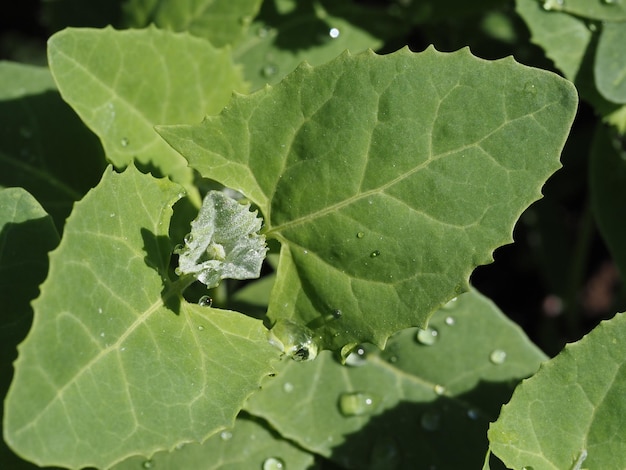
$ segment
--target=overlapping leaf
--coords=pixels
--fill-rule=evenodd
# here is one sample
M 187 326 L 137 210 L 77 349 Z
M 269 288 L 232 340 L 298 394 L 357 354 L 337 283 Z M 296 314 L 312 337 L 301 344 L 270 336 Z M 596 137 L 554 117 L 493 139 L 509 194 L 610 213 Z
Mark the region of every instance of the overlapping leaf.
M 215 46 L 220 47 L 237 43 L 245 33 L 251 21 L 257 13 L 262 0 L 218 0 L 163 2 L 152 0 L 129 0 L 123 6 L 125 23 L 132 27 L 145 27 L 153 23 L 159 28 L 177 31 L 186 31 L 194 35 L 206 38 Z
M 626 22 L 614 23 L 606 22 L 602 28 L 602 33 L 599 40 L 596 60 L 594 64 L 594 71 L 595 81 L 599 90 L 606 99 L 618 103 L 626 103 L 626 49 L 623 47 L 626 36 Z
M 305 448 L 329 457 L 346 468 L 365 469 L 422 468 L 479 468 L 488 446 L 486 436 L 488 421 L 496 419 L 501 404 L 507 401 L 516 383 L 535 372 L 545 357 L 526 337 L 517 326 L 507 319 L 490 301 L 474 291 L 461 296 L 433 316 L 430 329 L 420 333 L 415 329 L 404 330 L 391 338 L 385 351 L 371 351 L 366 357 L 350 356 L 344 367 L 327 352 L 322 353 L 315 361 L 303 364 L 284 360 L 276 377 L 267 379 L 262 391 L 252 396 L 246 407 L 250 412 L 264 418 L 283 435 Z
M 235 70 L 228 51 L 216 49 L 205 40 L 187 35 L 163 31 L 151 27 L 144 30 L 117 31 L 112 29 L 68 29 L 54 35 L 49 41 L 48 52 L 50 67 L 63 97 L 102 141 L 108 158 L 116 166 L 123 167 L 136 160 L 163 175 L 169 175 L 193 192 L 191 185 L 191 172 L 183 159 L 164 143 L 154 131 L 154 124 L 185 123 L 199 122 L 205 115 L 220 111 L 235 88 L 241 90 L 243 86 L 239 73 Z
M 626 442 L 623 438 L 623 424 L 626 417 L 626 404 L 624 400 L 626 393 L 626 350 L 623 339 L 626 334 L 626 315 L 618 314 L 614 319 L 604 322 L 579 342 L 569 345 L 554 359 L 542 366 L 537 374 L 520 385 L 516 390 L 509 404 L 503 407 L 500 417 L 489 429 L 489 438 L 492 451 L 510 468 L 561 469 L 622 469 L 626 460 Z
M 493 249 L 511 240 L 511 230 L 521 211 L 540 196 L 540 187 L 559 166 L 558 159 L 576 108 L 577 98 L 573 86 L 556 75 L 519 65 L 510 58 L 489 63 L 472 56 L 467 49 L 451 54 L 440 53 L 431 48 L 418 55 L 405 50 L 386 56 L 346 54 L 316 69 L 304 64 L 277 86 L 246 96 L 237 96 L 220 116 L 210 117 L 200 125 L 161 127 L 159 131 L 199 172 L 245 194 L 259 206 L 265 217 L 266 236 L 278 238 L 283 245 L 277 279 L 268 313 L 272 320 L 286 319 L 315 327 L 324 348 L 338 349 L 347 344 L 368 341 L 382 346 L 391 333 L 406 327 L 424 325 L 433 311 L 466 288 L 468 276 L 476 265 L 490 262 Z
M 172 204 L 182 195 L 182 188 L 165 179 L 157 180 L 130 167 L 122 175 L 107 170 L 101 183 L 78 204 L 68 220 L 61 245 L 51 256 L 49 275 L 36 302 L 33 329 L 19 348 L 15 377 L 5 403 L 5 439 L 16 452 L 39 465 L 57 465 L 75 468 L 90 466 L 105 468 L 134 454 L 148 456 L 184 442 L 201 441 L 218 430 L 231 426 L 246 397 L 256 389 L 261 378 L 270 372 L 269 362 L 278 354 L 267 342 L 265 330 L 260 322 L 236 313 L 191 305 L 180 299 L 180 290 L 172 286 L 167 277 L 171 247 L 167 237 Z

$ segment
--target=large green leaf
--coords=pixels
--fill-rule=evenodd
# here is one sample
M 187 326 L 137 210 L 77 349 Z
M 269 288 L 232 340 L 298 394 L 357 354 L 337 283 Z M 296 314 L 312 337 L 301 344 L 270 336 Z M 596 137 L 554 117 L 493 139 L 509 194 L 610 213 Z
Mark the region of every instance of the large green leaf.
M 626 441 L 623 437 L 624 425 L 626 418 L 626 347 L 623 340 L 626 335 L 626 315 L 620 313 L 613 319 L 602 323 L 588 335 L 578 342 L 567 346 L 556 358 L 543 365 L 537 374 L 520 385 L 515 391 L 510 403 L 504 406 L 498 420 L 490 426 L 489 435 L 492 450 L 509 468 L 555 469 L 596 469 L 611 470 L 623 469 L 626 461 Z
M 262 0 L 189 0 L 173 2 L 164 2 L 156 0 L 129 0 L 123 5 L 124 15 L 124 22 L 131 27 L 145 27 L 153 23 L 159 28 L 177 31 L 186 31 L 194 35 L 206 38 L 214 45 L 218 47 L 235 44 L 242 38 L 260 6 Z
M 626 22 L 618 23 L 613 23 L 607 22 L 602 27 L 602 33 L 599 40 L 594 67 L 594 74 L 597 87 L 604 97 L 611 101 L 619 103 L 626 103 L 626 50 L 624 47 L 624 40 L 626 37 Z
M 95 135 L 88 130 L 72 110 L 60 97 L 48 68 L 0 61 L 0 160 L 0 186 L 21 186 L 33 194 L 55 221 L 57 228 L 61 230 L 74 202 L 79 199 L 98 182 L 105 165 L 102 148 Z
M 107 170 L 101 183 L 75 206 L 58 249 L 51 255 L 49 275 L 34 306 L 35 313 L 32 331 L 20 346 L 15 376 L 7 397 L 5 412 L 5 439 L 17 453 L 40 465 L 57 465 L 75 468 L 87 466 L 107 467 L 134 454 L 149 456 L 157 451 L 171 449 L 181 442 L 201 441 L 222 428 L 231 426 L 246 397 L 258 388 L 259 380 L 271 371 L 269 363 L 277 354 L 267 341 L 265 329 L 260 322 L 236 313 L 189 304 L 180 299 L 180 288 L 170 284 L 167 273 L 171 248 L 167 236 L 172 204 L 181 196 L 181 187 L 165 179 L 157 180 L 130 167 L 122 175 Z
M 250 28 L 246 37 L 234 51 L 234 58 L 243 65 L 246 79 L 250 81 L 253 89 L 258 89 L 267 83 L 274 84 L 278 82 L 305 60 L 312 65 L 319 65 L 335 57 L 347 49 L 357 52 L 370 48 L 377 49 L 383 45 L 382 38 L 396 35 L 403 32 L 404 28 L 379 9 L 356 4 L 350 0 L 269 0 L 264 2 L 260 13 Z
M 135 160 L 163 175 L 169 175 L 192 191 L 190 183 L 192 174 L 184 159 L 165 144 L 154 131 L 154 124 L 192 123 L 199 122 L 205 115 L 219 112 L 229 99 L 233 89 L 243 89 L 239 72 L 234 68 L 228 51 L 216 49 L 206 41 L 189 35 L 163 31 L 151 27 L 144 30 L 117 31 L 111 28 L 98 29 L 68 29 L 56 34 L 49 40 L 48 51 L 50 66 L 63 98 L 72 106 L 84 121 L 101 139 L 109 160 L 118 167 L 123 167 Z
M 599 126 L 596 131 L 593 141 L 590 158 L 590 187 L 591 203 L 598 227 L 613 256 L 624 278 L 626 277 L 626 228 L 623 222 L 623 211 L 626 206 L 626 146 L 623 139 L 621 139 L 611 131 Z
M 32 310 L 29 302 L 37 296 L 39 284 L 44 280 L 48 270 L 48 252 L 58 244 L 59 238 L 51 218 L 34 198 L 22 188 L 8 188 L 0 190 L 0 303 L 2 310 L 0 321 L 0 397 L 4 397 L 8 389 L 13 373 L 12 363 L 17 356 L 16 346 L 25 337 L 32 320 Z M 7 469 L 35 468 L 18 459 L 2 441 L 0 445 L 0 460 Z
M 467 289 L 467 278 L 475 266 L 490 262 L 493 249 L 510 241 L 512 228 L 523 209 L 540 196 L 540 187 L 559 166 L 558 158 L 576 110 L 577 98 L 573 85 L 554 74 L 522 66 L 510 58 L 492 62 L 477 59 L 466 49 L 446 55 L 431 48 L 417 55 L 407 49 L 382 57 L 370 52 L 354 56 L 347 53 L 325 65 L 314 68 L 304 64 L 278 85 L 247 96 L 236 96 L 220 116 L 210 117 L 198 126 L 161 126 L 158 131 L 201 173 L 245 194 L 258 205 L 265 217 L 266 236 L 278 238 L 283 245 L 277 279 L 269 309 L 271 321 L 290 320 L 316 328 L 325 348 L 339 349 L 346 344 L 366 341 L 383 346 L 388 336 L 401 328 L 425 325 L 430 314 L 448 300 Z
M 129 459 L 115 466 L 113 470 L 135 470 L 143 468 L 153 468 L 157 470 L 179 470 L 183 469 L 222 470 L 240 470 L 261 469 L 266 470 L 313 469 L 313 455 L 282 439 L 257 422 L 249 419 L 237 418 L 234 428 L 225 430 L 213 436 L 202 445 L 193 443 L 177 446 L 173 451 L 168 453 L 164 452 L 158 453 L 148 460 L 137 457 Z
M 626 6 L 622 4 L 621 0 L 561 0 L 535 0 L 547 11 L 564 11 L 576 16 L 590 19 L 608 21 L 622 21 L 626 20 Z
M 246 407 L 248 411 L 264 418 L 284 436 L 295 441 L 304 448 L 331 458 L 347 468 L 365 469 L 424 468 L 480 468 L 488 446 L 486 435 L 488 421 L 496 419 L 501 405 L 508 400 L 515 383 L 535 372 L 545 357 L 526 337 L 519 327 L 506 318 L 488 299 L 474 291 L 462 295 L 434 315 L 428 330 L 407 329 L 391 337 L 385 351 L 371 350 L 365 358 L 354 353 L 343 366 L 328 352 L 323 352 L 315 361 L 303 364 L 288 360 L 281 363 L 276 377 L 267 379 L 262 391 L 252 396 Z

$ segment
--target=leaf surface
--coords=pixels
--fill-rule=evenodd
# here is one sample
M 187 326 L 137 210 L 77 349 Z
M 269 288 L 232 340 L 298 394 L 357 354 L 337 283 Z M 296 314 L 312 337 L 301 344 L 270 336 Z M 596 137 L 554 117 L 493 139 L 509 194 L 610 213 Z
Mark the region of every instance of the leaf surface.
M 249 419 L 237 418 L 234 428 L 225 430 L 211 437 L 201 445 L 194 443 L 177 446 L 175 450 L 169 453 L 163 452 L 157 453 L 148 460 L 138 457 L 131 458 L 115 466 L 112 470 L 135 470 L 147 467 L 163 470 L 196 469 L 211 470 L 239 470 L 262 469 L 265 463 L 271 470 L 290 469 L 313 469 L 313 455 L 280 438 L 259 423 Z M 271 460 L 282 463 L 282 467 L 269 467 Z
M 624 40 L 626 37 L 626 22 L 617 23 L 613 22 L 606 22 L 602 27 L 602 33 L 599 40 L 594 67 L 594 76 L 598 89 L 603 96 L 609 100 L 618 103 L 626 103 L 626 50 L 624 47 Z
M 509 320 L 486 298 L 474 291 L 462 295 L 434 315 L 429 330 L 420 332 L 414 328 L 402 331 L 391 337 L 384 352 L 370 346 L 367 357 L 349 356 L 346 365 L 342 365 L 328 352 L 322 352 L 314 362 L 300 363 L 288 360 L 281 362 L 276 378 L 267 378 L 262 391 L 252 396 L 246 406 L 248 411 L 265 419 L 285 437 L 312 451 L 331 458 L 343 467 L 361 469 L 420 468 L 480 468 L 488 446 L 486 432 L 489 421 L 495 419 L 502 403 L 507 401 L 516 383 L 535 372 L 545 357 L 526 337 L 519 328 Z M 370 396 L 373 403 L 359 407 L 359 398 Z
M 187 304 L 167 276 L 171 249 L 167 236 L 172 204 L 183 195 L 181 186 L 140 173 L 132 165 L 121 175 L 108 169 L 99 185 L 75 206 L 58 249 L 51 256 L 49 274 L 34 305 L 35 314 L 32 330 L 20 346 L 15 376 L 5 403 L 5 440 L 17 453 L 40 465 L 56 465 L 74 468 L 93 466 L 105 468 L 134 454 L 149 456 L 159 450 L 173 449 L 180 442 L 201 441 L 221 429 L 231 426 L 246 397 L 257 388 L 261 377 L 271 372 L 270 362 L 277 354 L 267 341 L 265 329 L 260 322 L 236 313 Z
M 8 187 L 19 186 L 30 192 L 53 218 L 60 232 L 74 202 L 79 199 L 92 187 L 96 185 L 105 166 L 103 150 L 95 135 L 88 130 L 72 110 L 60 97 L 48 68 L 0 61 L 0 120 L 3 124 L 0 128 L 0 185 Z
M 17 345 L 26 336 L 32 320 L 32 310 L 29 303 L 37 296 L 39 284 L 45 279 L 48 269 L 48 252 L 58 245 L 59 237 L 52 220 L 35 198 L 22 188 L 7 188 L 0 190 L 0 303 L 2 310 L 0 321 L 0 397 L 4 397 L 8 389 L 13 373 L 13 362 L 17 356 Z M 6 468 L 17 469 L 36 467 L 19 460 L 3 440 L 0 444 L 0 460 Z
M 433 311 L 467 288 L 467 279 L 475 266 L 490 262 L 493 249 L 511 240 L 511 230 L 521 211 L 540 196 L 540 187 L 559 166 L 558 159 L 576 108 L 577 98 L 574 86 L 553 74 L 521 66 L 511 59 L 489 62 L 476 58 L 466 49 L 448 55 L 431 49 L 416 55 L 406 49 L 384 57 L 369 53 L 353 56 L 346 54 L 316 69 L 304 64 L 277 86 L 246 96 L 236 96 L 221 116 L 207 118 L 201 125 L 160 127 L 159 131 L 201 174 L 243 193 L 258 205 L 265 217 L 266 235 L 281 240 L 283 250 L 268 315 L 273 321 L 288 320 L 314 327 L 324 348 L 339 349 L 346 344 L 368 341 L 383 347 L 388 336 L 401 328 L 424 325 Z M 344 313 L 338 321 L 325 321 L 335 310 Z
M 262 0 L 204 0 L 199 2 L 190 0 L 174 2 L 161 2 L 157 0 L 129 0 L 123 5 L 124 17 L 124 22 L 132 28 L 141 28 L 153 24 L 162 29 L 177 31 L 186 31 L 196 36 L 204 37 L 217 47 L 235 44 L 242 38 L 260 6 Z
M 604 0 L 600 1 L 578 0 L 543 0 L 537 3 L 543 6 L 546 11 L 563 11 L 576 16 L 595 20 L 610 21 L 622 21 L 626 20 L 626 6 L 619 0 Z
M 151 27 L 143 30 L 117 31 L 111 28 L 100 29 L 70 28 L 56 34 L 47 42 L 50 67 L 63 97 L 102 141 L 108 159 L 117 167 L 123 167 L 135 160 L 162 175 L 171 176 L 193 193 L 191 185 L 192 174 L 184 159 L 164 143 L 154 131 L 155 124 L 192 123 L 199 122 L 205 115 L 219 112 L 230 97 L 233 89 L 243 89 L 240 76 L 233 66 L 229 51 L 216 49 L 205 40 L 185 34 L 176 34 Z
M 516 389 L 510 402 L 504 406 L 498 420 L 489 427 L 489 438 L 492 451 L 510 468 L 560 469 L 583 468 L 622 469 L 626 460 L 626 442 L 623 438 L 623 424 L 626 419 L 626 407 L 624 399 L 626 395 L 626 350 L 623 339 L 626 334 L 626 315 L 619 314 L 611 320 L 603 322 L 579 342 L 568 345 L 556 358 L 544 364 L 533 377 L 525 381 Z

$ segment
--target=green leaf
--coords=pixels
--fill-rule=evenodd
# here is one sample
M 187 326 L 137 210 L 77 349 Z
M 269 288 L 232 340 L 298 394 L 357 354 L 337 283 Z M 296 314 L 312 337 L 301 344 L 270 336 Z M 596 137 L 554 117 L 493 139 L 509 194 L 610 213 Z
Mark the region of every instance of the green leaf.
M 59 237 L 51 218 L 31 195 L 22 188 L 8 188 L 0 190 L 0 303 L 2 310 L 0 333 L 0 396 L 4 397 L 8 389 L 13 373 L 13 362 L 17 356 L 16 346 L 25 337 L 32 320 L 32 310 L 29 303 L 37 296 L 39 284 L 44 280 L 48 270 L 48 252 L 58 245 Z M 0 445 L 0 461 L 8 468 L 35 468 L 18 459 L 2 441 Z
M 121 175 L 107 170 L 101 183 L 75 206 L 58 249 L 51 255 L 49 275 L 35 304 L 33 328 L 19 348 L 15 377 L 5 403 L 5 440 L 20 455 L 40 465 L 108 467 L 134 454 L 149 456 L 160 450 L 173 449 L 176 444 L 201 440 L 232 424 L 246 397 L 258 388 L 259 380 L 271 371 L 269 363 L 277 354 L 267 341 L 266 331 L 261 322 L 233 312 L 212 309 L 186 303 L 180 298 L 180 286 L 170 284 L 167 274 L 171 249 L 167 236 L 172 204 L 182 195 L 182 188 L 165 179 L 157 180 L 130 167 Z
M 623 140 L 602 126 L 598 126 L 593 141 L 590 158 L 590 171 L 589 175 L 591 203 L 598 227 L 623 277 L 626 276 L 626 246 L 624 242 L 626 238 L 626 228 L 623 222 L 623 209 L 626 205 L 626 151 Z
M 626 51 L 624 47 L 624 38 L 626 38 L 626 23 L 615 23 L 607 22 L 602 27 L 602 33 L 599 40 L 594 67 L 594 73 L 595 79 L 598 89 L 603 96 L 609 100 L 618 103 L 626 103 Z
M 545 50 L 546 56 L 552 60 L 556 66 L 568 79 L 573 81 L 577 77 L 583 62 L 588 47 L 591 42 L 593 34 L 588 25 L 580 18 L 562 12 L 546 11 L 537 0 L 516 0 L 516 11 L 524 19 L 531 33 L 532 42 Z
M 304 61 L 312 65 L 319 65 L 335 57 L 347 49 L 358 52 L 368 49 L 377 49 L 383 45 L 381 38 L 401 34 L 403 27 L 378 9 L 355 4 L 352 0 L 276 0 L 264 2 L 259 15 L 251 26 L 246 37 L 234 51 L 235 60 L 243 65 L 246 79 L 250 81 L 253 89 L 258 89 L 267 83 L 275 84 Z
M 370 469 L 413 468 L 481 468 L 488 445 L 486 437 L 488 422 L 496 418 L 501 404 L 507 401 L 516 383 L 535 372 L 545 357 L 526 337 L 519 327 L 506 318 L 488 299 L 473 291 L 459 297 L 433 316 L 429 330 L 406 329 L 391 337 L 385 351 L 370 349 L 366 357 L 353 353 L 343 366 L 328 352 L 322 352 L 315 361 L 304 363 L 282 361 L 276 377 L 267 379 L 262 391 L 252 396 L 245 407 L 248 411 L 265 419 L 286 438 L 313 452 L 329 457 L 346 468 Z
M 510 403 L 504 406 L 498 420 L 489 427 L 489 438 L 492 450 L 509 468 L 562 469 L 622 469 L 626 460 L 626 442 L 623 438 L 623 424 L 626 419 L 626 408 L 624 398 L 626 394 L 626 350 L 623 339 L 626 334 L 626 316 L 619 314 L 613 319 L 603 322 L 582 340 L 567 346 L 557 357 L 543 365 L 537 374 L 520 385 L 515 391 Z
M 0 128 L 0 186 L 20 186 L 30 192 L 53 218 L 60 232 L 74 202 L 79 199 L 98 182 L 105 165 L 102 148 L 95 135 L 90 132 L 66 103 L 60 97 L 48 68 L 6 62 L 0 62 L 0 120 L 3 124 Z
M 159 131 L 201 174 L 239 191 L 256 203 L 265 217 L 266 235 L 281 240 L 282 250 L 277 279 L 268 312 L 272 321 L 286 320 L 309 325 L 321 339 L 322 347 L 333 349 L 364 341 L 383 346 L 388 336 L 401 328 L 425 325 L 432 312 L 467 288 L 467 279 L 475 266 L 490 262 L 493 249 L 511 240 L 512 227 L 524 208 L 539 197 L 541 184 L 559 167 L 558 159 L 576 109 L 577 97 L 573 85 L 554 74 L 522 66 L 510 58 L 492 62 L 477 59 L 466 49 L 449 54 L 429 49 L 417 55 L 405 49 L 387 56 L 346 54 L 316 69 L 304 64 L 280 84 L 248 96 L 236 96 L 221 115 L 207 118 L 201 125 L 159 127 Z M 344 313 L 340 320 L 326 321 L 336 309 Z
M 261 0 L 210 0 L 202 2 L 185 1 L 181 2 L 161 2 L 157 0 L 129 0 L 123 5 L 124 15 L 124 23 L 133 28 L 141 28 L 153 24 L 162 29 L 177 31 L 186 31 L 196 36 L 204 37 L 217 47 L 234 44 L 240 41 L 252 20 L 256 15 L 261 4 Z
M 108 159 L 117 167 L 123 167 L 135 160 L 162 175 L 172 176 L 175 181 L 185 184 L 188 191 L 196 191 L 191 187 L 192 174 L 184 159 L 164 143 L 154 131 L 154 124 L 187 123 L 199 122 L 205 115 L 219 112 L 229 99 L 233 89 L 242 89 L 242 80 L 233 65 L 228 51 L 216 49 L 206 41 L 186 34 L 176 34 L 151 27 L 144 30 L 117 31 L 111 28 L 101 29 L 67 29 L 56 34 L 47 42 L 50 67 L 63 97 L 76 111 L 83 120 L 101 139 Z
M 177 446 L 175 450 L 169 453 L 163 452 L 156 454 L 148 460 L 144 458 L 135 457 L 116 465 L 112 470 L 137 470 L 143 467 L 161 470 L 196 469 L 211 470 L 239 470 L 262 469 L 267 461 L 267 468 L 272 470 L 307 469 L 313 468 L 313 456 L 290 443 L 278 437 L 256 422 L 249 419 L 237 418 L 234 427 L 215 435 L 202 444 L 189 444 Z M 269 467 L 271 459 L 282 463 L 283 467 Z
M 611 21 L 622 21 L 626 20 L 626 5 L 622 4 L 621 0 L 600 0 L 596 1 L 584 0 L 538 0 L 538 3 L 547 11 L 563 11 L 573 15 L 594 20 Z
M 210 288 L 216 287 L 222 279 L 250 279 L 259 277 L 262 263 L 266 253 L 265 236 L 258 234 L 263 221 L 256 217 L 257 212 L 249 212 L 250 204 L 243 205 L 220 191 L 210 191 L 205 197 L 198 216 L 191 224 L 191 232 L 185 239 L 185 245 L 175 250 L 179 255 L 179 270 L 181 274 L 191 275 Z

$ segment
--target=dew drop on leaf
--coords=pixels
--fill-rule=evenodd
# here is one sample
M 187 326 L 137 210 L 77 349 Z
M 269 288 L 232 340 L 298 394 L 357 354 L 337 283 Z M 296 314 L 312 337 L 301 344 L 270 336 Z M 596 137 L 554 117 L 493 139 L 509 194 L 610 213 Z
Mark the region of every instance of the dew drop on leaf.
M 374 250 L 374 251 L 370 253 L 370 257 L 372 258 L 376 258 L 376 257 L 380 256 L 380 251 L 378 250 Z
M 489 357 L 490 362 L 491 362 L 496 365 L 500 365 L 504 363 L 506 360 L 507 356 L 506 352 L 500 349 L 497 349 L 492 351 Z
M 151 469 L 155 467 L 155 466 L 152 460 L 147 460 L 142 463 L 142 468 L 147 469 Z
M 317 356 L 319 347 L 314 340 L 312 331 L 306 327 L 297 324 L 289 320 L 278 320 L 268 334 L 268 339 L 271 344 L 296 361 L 308 361 L 313 360 Z
M 129 139 L 125 137 L 121 139 L 120 143 L 122 147 L 127 147 L 129 144 Z
M 200 325 L 198 327 L 199 332 L 200 331 L 204 331 L 204 326 Z
M 454 317 L 448 316 L 445 320 L 445 324 L 449 326 L 453 326 L 454 325 L 456 321 L 455 321 Z
M 416 336 L 416 340 L 421 344 L 426 346 L 430 346 L 435 344 L 438 339 L 438 330 L 429 327 L 425 329 L 419 329 Z
M 435 431 L 439 429 L 441 424 L 441 415 L 435 411 L 431 410 L 425 412 L 420 419 L 420 423 L 422 428 L 427 431 Z
M 616 5 L 620 3 L 620 0 L 603 0 L 603 4 L 604 3 L 608 5 Z
M 337 28 L 331 28 L 329 31 L 329 36 L 333 39 L 334 39 L 338 38 L 340 34 L 340 30 Z
M 283 390 L 285 393 L 289 393 L 293 392 L 294 388 L 294 386 L 293 384 L 289 382 L 285 382 L 283 385 Z
M 283 470 L 286 468 L 284 462 L 280 459 L 276 457 L 271 457 L 266 459 L 263 463 L 262 468 L 264 470 Z
M 433 387 L 435 394 L 439 396 L 443 395 L 446 391 L 445 387 L 439 384 L 435 385 L 434 388 Z
M 220 433 L 220 439 L 224 441 L 230 440 L 231 439 L 233 435 L 231 431 L 225 430 Z
M 356 236 L 358 239 L 362 239 L 364 236 L 365 235 L 364 232 L 361 231 L 357 233 Z
M 186 235 L 185 234 L 184 241 L 186 245 L 190 245 L 193 241 L 193 235 L 190 233 Z
M 267 78 L 272 77 L 278 73 L 278 66 L 272 63 L 271 63 L 264 65 L 261 71 L 262 75 Z
M 198 301 L 198 305 L 202 307 L 211 307 L 212 305 L 213 300 L 210 296 L 206 295 L 203 295 Z
M 352 367 L 358 367 L 367 364 L 366 353 L 364 346 L 359 345 L 348 355 L 345 361 L 345 364 Z
M 340 309 L 336 309 L 332 311 L 332 316 L 334 319 L 338 319 L 342 317 L 343 314 L 341 310 Z
M 340 396 L 339 403 L 339 411 L 346 417 L 367 415 L 372 413 L 376 410 L 379 400 L 377 397 L 371 394 L 362 392 L 352 392 L 348 393 L 345 393 Z

